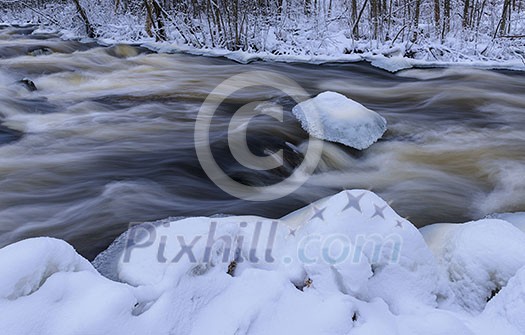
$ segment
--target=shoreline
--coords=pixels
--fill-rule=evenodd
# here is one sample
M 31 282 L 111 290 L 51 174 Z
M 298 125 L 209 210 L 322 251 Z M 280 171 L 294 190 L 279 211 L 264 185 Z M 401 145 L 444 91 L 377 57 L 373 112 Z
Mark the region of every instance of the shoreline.
M 68 30 L 49 29 L 43 28 L 41 24 L 24 24 L 0 22 L 0 27 L 36 28 L 31 34 L 40 33 L 57 34 L 62 40 L 76 40 L 82 43 L 90 43 L 94 42 L 102 46 L 110 46 L 119 44 L 142 47 L 157 53 L 179 53 L 206 57 L 225 58 L 241 64 L 247 64 L 258 61 L 281 63 L 293 63 L 317 65 L 330 64 L 344 64 L 366 62 L 374 67 L 392 73 L 397 73 L 404 70 L 415 69 L 472 68 L 482 70 L 503 70 L 525 72 L 525 59 L 518 59 L 501 61 L 493 60 L 481 60 L 449 61 L 438 60 L 432 61 L 405 57 L 398 54 L 402 52 L 402 47 L 396 45 L 389 47 L 381 53 L 373 51 L 336 55 L 294 55 L 286 54 L 278 55 L 267 52 L 249 52 L 240 50 L 232 51 L 226 49 L 198 48 L 192 47 L 182 44 L 178 44 L 174 41 L 159 42 L 144 40 L 140 41 L 124 40 L 103 37 L 93 38 L 77 35 Z

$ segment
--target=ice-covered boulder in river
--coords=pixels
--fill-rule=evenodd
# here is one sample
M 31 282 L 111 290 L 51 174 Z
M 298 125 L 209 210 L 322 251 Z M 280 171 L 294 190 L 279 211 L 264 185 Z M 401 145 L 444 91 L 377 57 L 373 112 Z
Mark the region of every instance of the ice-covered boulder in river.
M 295 106 L 292 111 L 294 115 L 300 122 L 303 129 L 313 136 L 320 139 L 341 143 L 356 149 L 362 150 L 368 148 L 380 138 L 381 138 L 387 129 L 387 121 L 380 115 L 357 102 L 338 93 L 328 91 L 320 94 L 313 98 L 303 102 Z

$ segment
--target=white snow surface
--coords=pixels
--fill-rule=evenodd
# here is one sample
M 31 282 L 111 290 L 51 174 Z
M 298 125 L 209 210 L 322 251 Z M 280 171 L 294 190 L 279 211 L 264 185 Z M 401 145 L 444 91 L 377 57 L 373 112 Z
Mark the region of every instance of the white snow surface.
M 251 216 L 175 218 L 136 226 L 118 238 L 112 246 L 95 260 L 95 268 L 80 256 L 66 242 L 49 238 L 29 239 L 0 249 L 0 264 L 3 272 L 0 279 L 0 328 L 4 334 L 265 334 L 525 334 L 525 234 L 504 220 L 488 219 L 465 224 L 432 226 L 423 230 L 424 236 L 409 222 L 401 217 L 373 192 L 352 189 L 323 199 L 277 220 Z M 500 290 L 487 304 L 489 290 Z
M 327 91 L 320 94 L 313 98 L 300 103 L 292 109 L 293 114 L 300 122 L 303 129 L 313 136 L 320 139 L 341 143 L 354 148 L 361 150 L 368 148 L 380 138 L 381 138 L 387 129 L 387 121 L 380 115 L 357 102 L 338 93 Z
M 490 215 L 489 218 L 501 219 L 509 222 L 521 230 L 525 232 L 525 212 L 517 212 L 515 213 L 498 213 Z
M 525 234 L 509 222 L 496 219 L 486 219 L 478 221 L 471 222 L 460 225 L 452 224 L 443 224 L 426 227 L 421 230 L 430 248 L 435 255 L 443 270 L 451 281 L 451 287 L 457 298 L 456 302 L 465 309 L 476 313 L 482 311 L 490 297 L 504 287 L 510 278 L 514 276 L 519 269 L 525 265 Z

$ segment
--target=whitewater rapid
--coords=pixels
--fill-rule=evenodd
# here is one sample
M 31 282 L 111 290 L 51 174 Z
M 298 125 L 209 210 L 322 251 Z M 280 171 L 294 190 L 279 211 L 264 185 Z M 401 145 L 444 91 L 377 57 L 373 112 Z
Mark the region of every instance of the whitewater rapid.
M 395 75 L 362 63 L 321 65 L 254 63 L 243 65 L 224 59 L 174 54 L 158 54 L 137 46 L 103 46 L 63 40 L 52 34 L 32 34 L 33 28 L 5 28 L 0 28 L 0 247 L 27 237 L 46 235 L 66 239 L 90 260 L 132 223 L 156 220 L 172 216 L 228 214 L 248 214 L 277 218 L 314 201 L 345 189 L 363 188 L 372 190 L 388 201 L 397 212 L 418 226 L 439 222 L 463 222 L 493 213 L 525 210 L 525 96 L 525 79 L 521 73 L 456 68 L 442 69 L 406 70 Z M 273 71 L 287 76 L 299 83 L 312 97 L 323 91 L 339 92 L 387 118 L 389 129 L 379 142 L 362 152 L 337 144 L 326 143 L 320 164 L 315 173 L 300 190 L 280 200 L 258 203 L 236 199 L 223 192 L 208 179 L 196 158 L 193 141 L 195 118 L 203 100 L 221 82 L 231 76 L 249 70 Z M 289 175 L 301 157 L 292 149 L 303 146 L 308 137 L 292 114 L 293 101 L 272 89 L 262 87 L 239 92 L 224 103 L 216 115 L 210 138 L 219 165 L 230 175 L 247 184 L 272 184 Z M 250 125 L 248 143 L 256 154 L 283 149 L 288 164 L 283 168 L 266 172 L 254 172 L 235 162 L 229 151 L 225 135 L 231 114 L 239 107 L 251 101 L 267 99 L 278 102 L 286 108 L 283 123 L 267 118 L 255 118 Z M 31 79 L 38 90 L 32 92 L 19 80 Z

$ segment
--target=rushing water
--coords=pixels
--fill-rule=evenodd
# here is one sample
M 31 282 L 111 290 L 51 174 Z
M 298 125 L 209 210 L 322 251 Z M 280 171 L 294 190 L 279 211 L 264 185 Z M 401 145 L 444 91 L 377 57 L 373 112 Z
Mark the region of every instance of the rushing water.
M 91 258 L 104 248 L 132 222 L 150 221 L 171 216 L 187 216 L 220 214 L 250 214 L 279 217 L 308 203 L 343 189 L 364 188 L 373 190 L 390 202 L 393 208 L 419 226 L 436 222 L 462 222 L 496 212 L 525 210 L 525 76 L 521 73 L 454 68 L 442 69 L 408 70 L 394 75 L 361 63 L 355 64 L 314 65 L 259 63 L 242 65 L 223 59 L 174 54 L 155 54 L 139 47 L 125 46 L 104 47 L 72 41 L 64 41 L 53 35 L 31 34 L 32 28 L 0 28 L 0 246 L 28 237 L 46 235 L 67 239 L 84 255 Z M 274 71 L 293 78 L 312 95 L 327 90 L 343 93 L 383 115 L 389 121 L 389 129 L 382 140 L 363 152 L 327 142 L 319 169 L 300 190 L 282 199 L 268 202 L 253 202 L 236 199 L 223 192 L 207 178 L 196 157 L 193 140 L 196 115 L 207 94 L 226 78 L 248 70 Z M 293 104 L 276 91 L 263 88 L 243 92 L 222 104 L 210 136 L 217 161 L 228 174 L 250 185 L 273 184 L 290 174 L 302 157 L 289 148 L 301 147 L 309 138 L 289 112 Z M 284 123 L 264 117 L 254 119 L 248 130 L 250 147 L 258 154 L 285 148 L 287 164 L 283 168 L 265 172 L 252 171 L 235 162 L 228 150 L 226 135 L 229 117 L 242 105 L 251 100 L 278 100 L 286 107 Z M 36 91 L 19 80 L 27 77 L 35 83 Z

